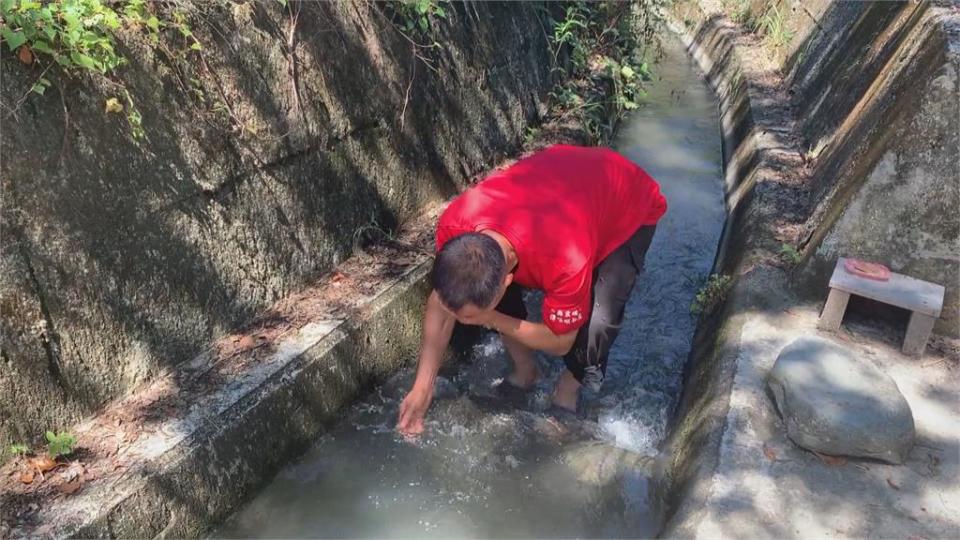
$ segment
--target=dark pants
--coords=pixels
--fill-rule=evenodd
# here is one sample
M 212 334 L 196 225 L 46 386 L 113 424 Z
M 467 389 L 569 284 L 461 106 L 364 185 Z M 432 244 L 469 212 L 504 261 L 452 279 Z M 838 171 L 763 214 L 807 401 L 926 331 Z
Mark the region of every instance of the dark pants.
M 656 229 L 655 225 L 641 227 L 625 242 L 604 259 L 593 271 L 592 308 L 589 322 L 580 328 L 570 351 L 563 357 L 566 367 L 578 381 L 597 392 L 602 384 L 610 349 L 621 328 L 625 307 L 637 277 L 643 271 L 645 258 Z M 527 311 L 522 299 L 522 286 L 510 285 L 496 309 L 503 313 L 519 319 L 526 319 Z

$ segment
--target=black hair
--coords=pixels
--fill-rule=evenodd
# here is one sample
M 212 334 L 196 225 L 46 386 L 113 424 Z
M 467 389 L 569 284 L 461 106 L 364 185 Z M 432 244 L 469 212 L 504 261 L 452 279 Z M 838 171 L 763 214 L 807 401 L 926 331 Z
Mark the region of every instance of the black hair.
M 506 264 L 503 252 L 499 244 L 490 236 L 478 233 L 466 233 L 448 240 L 436 256 L 432 271 L 432 284 L 446 307 L 456 311 L 469 303 L 481 308 L 486 308 L 492 303 L 498 293 L 504 277 Z

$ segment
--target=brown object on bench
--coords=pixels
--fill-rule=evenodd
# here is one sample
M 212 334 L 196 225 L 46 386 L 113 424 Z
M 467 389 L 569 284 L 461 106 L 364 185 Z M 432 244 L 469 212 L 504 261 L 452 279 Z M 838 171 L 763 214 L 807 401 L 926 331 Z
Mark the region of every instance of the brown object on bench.
M 892 272 L 888 281 L 880 281 L 869 279 L 849 273 L 846 269 L 847 259 L 839 258 L 829 284 L 830 292 L 820 317 L 818 328 L 826 330 L 837 330 L 840 325 L 851 294 L 868 298 L 912 311 L 903 345 L 903 354 L 921 356 L 931 333 L 934 323 L 941 313 L 945 289 L 940 285 Z

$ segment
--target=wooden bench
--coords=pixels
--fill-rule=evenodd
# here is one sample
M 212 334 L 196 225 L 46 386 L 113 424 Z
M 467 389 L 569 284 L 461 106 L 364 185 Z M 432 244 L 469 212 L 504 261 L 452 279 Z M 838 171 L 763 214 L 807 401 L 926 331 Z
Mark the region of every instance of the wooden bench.
M 818 323 L 819 328 L 833 331 L 838 329 L 842 320 L 851 294 L 864 297 L 909 310 L 911 314 L 902 349 L 904 354 L 913 355 L 921 355 L 925 348 L 935 321 L 940 316 L 945 290 L 943 286 L 892 272 L 889 281 L 872 280 L 849 273 L 845 268 L 845 258 L 839 258 L 829 284 L 830 291 Z

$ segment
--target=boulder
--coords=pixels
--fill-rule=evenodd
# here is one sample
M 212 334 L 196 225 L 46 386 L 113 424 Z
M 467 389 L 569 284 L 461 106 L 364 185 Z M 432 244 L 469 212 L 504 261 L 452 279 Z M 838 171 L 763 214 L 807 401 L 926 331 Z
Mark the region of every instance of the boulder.
M 869 361 L 858 359 L 847 348 L 821 338 L 803 337 L 794 341 L 782 350 L 768 378 L 768 385 L 786 425 L 789 438 L 801 447 L 821 453 L 871 458 L 897 464 L 903 463 L 914 443 L 915 429 L 910 407 L 893 380 Z

